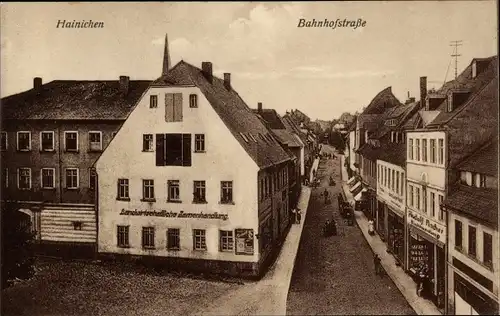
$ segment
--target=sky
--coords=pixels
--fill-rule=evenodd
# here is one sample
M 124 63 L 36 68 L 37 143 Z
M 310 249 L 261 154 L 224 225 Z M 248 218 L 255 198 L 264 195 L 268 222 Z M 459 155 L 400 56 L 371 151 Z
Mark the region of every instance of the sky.
M 497 1 L 361 1 L 357 2 L 280 2 L 111 3 L 1 3 L 1 74 L 0 93 L 2 97 L 31 89 L 34 77 L 42 77 L 44 83 L 54 80 L 117 80 L 120 75 L 130 76 L 131 80 L 138 79 L 154 80 L 161 75 L 165 33 L 168 34 L 172 66 L 182 59 L 200 68 L 203 61 L 212 61 L 214 73 L 222 77 L 223 72 L 230 72 L 233 86 L 251 108 L 256 108 L 258 102 L 281 113 L 291 109 L 299 109 L 313 119 L 332 120 L 347 111 L 353 113 L 365 107 L 378 92 L 390 86 L 397 99 L 404 102 L 409 94 L 419 100 L 419 77 L 427 75 L 429 88 L 439 88 L 444 81 L 454 78 L 454 62 L 450 64 L 453 49 L 449 41 L 460 40 L 458 67 L 460 73 L 475 57 L 497 56 Z M 362 19 L 367 22 L 364 28 L 297 28 L 300 18 L 308 20 Z M 104 28 L 56 28 L 58 20 L 91 20 L 104 22 Z

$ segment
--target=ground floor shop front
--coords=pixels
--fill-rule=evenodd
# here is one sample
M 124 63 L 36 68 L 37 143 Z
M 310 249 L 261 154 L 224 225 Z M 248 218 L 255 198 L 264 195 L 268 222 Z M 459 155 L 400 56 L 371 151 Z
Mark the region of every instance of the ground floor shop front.
M 435 239 L 431 236 L 417 227 L 410 224 L 408 227 L 408 234 L 407 238 L 408 242 L 407 249 L 408 267 L 407 272 L 414 280 L 420 288 L 418 294 L 432 301 L 439 309 L 444 309 L 445 301 L 446 276 L 445 272 L 446 268 L 446 259 L 445 244 Z
M 466 274 L 462 273 L 455 267 L 449 267 L 452 273 L 450 275 L 453 285 L 449 290 L 448 301 L 449 299 L 451 307 L 447 314 L 462 315 L 499 315 L 499 307 L 498 298 L 495 299 L 494 293 L 487 293 L 488 289 L 480 289 L 481 286 L 474 286 L 475 281 Z

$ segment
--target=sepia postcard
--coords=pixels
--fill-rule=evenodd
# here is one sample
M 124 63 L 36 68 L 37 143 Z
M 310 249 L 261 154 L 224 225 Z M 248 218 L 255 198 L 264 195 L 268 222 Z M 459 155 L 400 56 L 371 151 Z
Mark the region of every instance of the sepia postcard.
M 222 315 L 499 315 L 500 247 L 498 196 L 498 140 L 499 130 L 498 1 L 433 1 L 147 2 L 0 2 L 0 114 L 1 316 Z

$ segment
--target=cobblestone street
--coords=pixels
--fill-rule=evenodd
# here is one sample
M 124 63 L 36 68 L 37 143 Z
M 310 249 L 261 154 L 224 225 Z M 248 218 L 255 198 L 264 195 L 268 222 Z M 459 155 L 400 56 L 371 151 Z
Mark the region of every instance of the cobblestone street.
M 380 277 L 375 275 L 373 263 L 373 253 L 356 224 L 347 227 L 339 213 L 337 201 L 337 194 L 341 191 L 340 166 L 340 158 L 334 160 L 321 160 L 319 167 L 318 174 L 321 183 L 319 187 L 313 190 L 308 208 L 305 224 L 293 274 L 287 302 L 287 314 L 293 315 L 316 314 L 354 314 L 363 315 L 384 314 L 415 315 L 415 313 L 388 276 Z M 333 217 L 338 223 L 338 236 L 322 237 L 322 226 L 326 220 Z M 332 203 L 325 206 L 322 194 L 326 187 L 329 191 Z M 333 175 L 336 182 L 336 186 L 328 186 L 329 175 Z M 323 145 L 323 150 L 332 151 L 331 147 Z

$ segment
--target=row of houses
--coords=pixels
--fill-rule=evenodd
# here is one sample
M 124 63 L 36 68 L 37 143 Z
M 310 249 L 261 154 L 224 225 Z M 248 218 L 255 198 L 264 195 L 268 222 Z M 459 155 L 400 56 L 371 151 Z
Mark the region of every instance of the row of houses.
M 394 257 L 394 263 L 417 280 L 423 274 L 429 298 L 446 314 L 498 314 L 499 279 L 498 190 L 497 179 L 498 167 L 498 57 L 475 58 L 457 78 L 446 83 L 439 90 L 428 90 L 426 77 L 420 77 L 420 101 L 411 98 L 402 105 L 393 94 L 390 87 L 380 92 L 357 118 L 349 131 L 346 166 L 352 178 L 349 182 L 352 192 L 367 217 L 374 219 L 376 231 Z
M 2 121 L 1 141 L 2 175 L 2 208 L 14 207 L 30 220 L 40 250 L 57 253 L 83 251 L 103 257 L 154 259 L 175 267 L 248 276 L 261 275 L 278 250 L 291 225 L 291 211 L 299 199 L 302 180 L 310 167 L 310 159 L 318 145 L 306 134 L 288 113 L 282 117 L 276 111 L 262 108 L 262 102 L 253 111 L 233 88 L 230 73 L 225 73 L 222 79 L 215 76 L 210 62 L 203 62 L 200 68 L 182 61 L 171 68 L 167 37 L 161 75 L 157 80 L 133 80 L 123 75 L 116 81 L 73 81 L 57 80 L 44 84 L 41 78 L 34 78 L 33 89 L 1 99 Z

